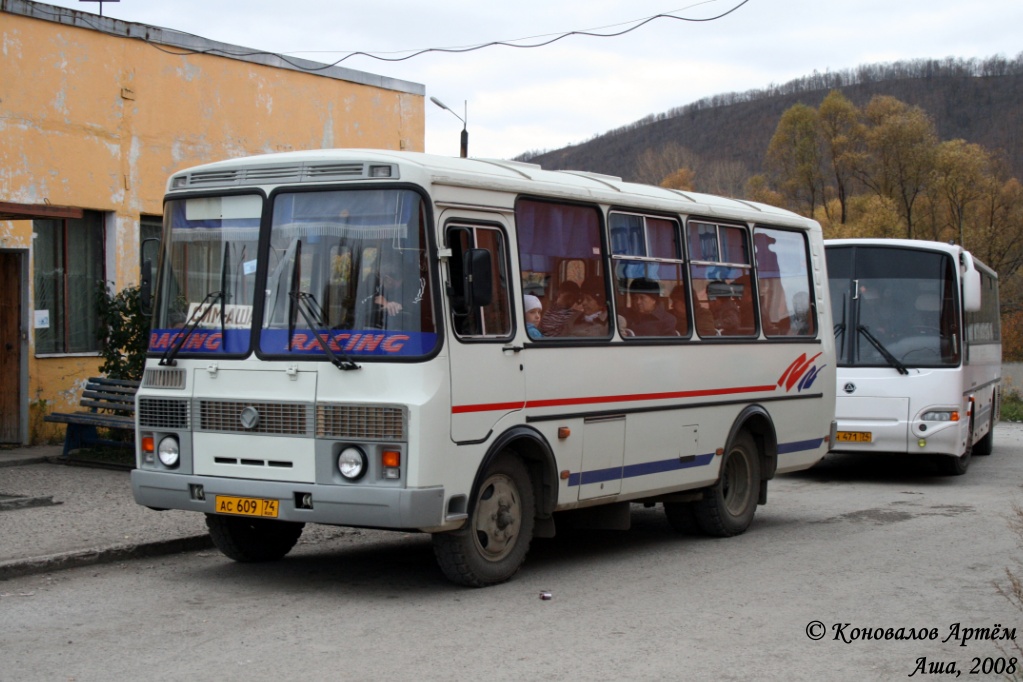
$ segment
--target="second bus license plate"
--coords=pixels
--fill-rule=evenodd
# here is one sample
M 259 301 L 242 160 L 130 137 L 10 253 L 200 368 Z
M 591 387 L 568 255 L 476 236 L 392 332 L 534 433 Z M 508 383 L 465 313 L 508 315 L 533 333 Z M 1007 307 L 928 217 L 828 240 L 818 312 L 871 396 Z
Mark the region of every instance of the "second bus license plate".
M 215 500 L 215 509 L 216 513 L 248 516 L 278 518 L 279 501 L 275 499 L 253 498 L 216 495 Z
M 838 442 L 853 442 L 868 443 L 872 442 L 872 432 L 850 431 L 838 431 L 836 436 Z

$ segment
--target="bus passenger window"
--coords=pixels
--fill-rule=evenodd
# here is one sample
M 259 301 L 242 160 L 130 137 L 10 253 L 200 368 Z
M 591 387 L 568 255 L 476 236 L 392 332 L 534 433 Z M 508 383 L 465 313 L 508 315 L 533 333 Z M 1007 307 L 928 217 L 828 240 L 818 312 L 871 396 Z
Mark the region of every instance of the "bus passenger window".
M 626 339 L 641 337 L 672 337 L 689 336 L 688 307 L 683 271 L 684 264 L 681 255 L 679 226 L 677 221 L 665 218 L 614 211 L 609 218 L 616 287 L 616 301 L 621 336 Z
M 538 327 L 543 339 L 607 337 L 610 332 L 608 303 L 600 234 L 600 215 L 594 207 L 525 200 L 517 202 L 516 209 L 522 289 L 524 294 L 535 296 L 543 303 L 543 313 Z
M 815 316 L 811 304 L 812 300 L 806 239 L 803 233 L 758 227 L 754 231 L 754 241 L 761 320 L 765 336 L 814 336 L 816 332 Z
M 697 332 L 702 337 L 755 336 L 756 329 L 747 232 L 744 228 L 690 220 L 688 227 L 691 283 Z

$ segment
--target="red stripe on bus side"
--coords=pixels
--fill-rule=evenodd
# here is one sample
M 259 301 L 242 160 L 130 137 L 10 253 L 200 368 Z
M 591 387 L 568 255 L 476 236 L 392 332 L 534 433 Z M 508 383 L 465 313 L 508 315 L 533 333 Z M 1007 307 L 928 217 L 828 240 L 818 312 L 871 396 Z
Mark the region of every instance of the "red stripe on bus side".
M 526 408 L 558 407 L 614 403 L 701 397 L 775 391 L 776 386 L 772 385 L 754 386 L 687 391 L 609 396 L 597 396 L 529 401 L 525 403 L 517 402 L 452 406 L 452 414 L 458 414 L 504 410 L 516 410 Z

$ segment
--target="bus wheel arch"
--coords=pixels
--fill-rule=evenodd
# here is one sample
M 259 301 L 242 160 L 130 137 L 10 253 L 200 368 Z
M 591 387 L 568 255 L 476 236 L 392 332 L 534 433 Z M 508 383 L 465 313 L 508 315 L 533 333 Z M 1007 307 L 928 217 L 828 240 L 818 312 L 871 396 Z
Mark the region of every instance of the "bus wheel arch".
M 760 457 L 760 491 L 758 504 L 766 504 L 766 481 L 773 479 L 777 471 L 778 457 L 778 449 L 776 429 L 769 413 L 763 406 L 755 404 L 748 406 L 742 410 L 733 423 L 726 442 L 729 447 L 742 432 L 748 432 L 755 444 Z
M 447 578 L 456 583 L 473 587 L 482 587 L 506 581 L 515 574 L 524 561 L 540 517 L 550 519 L 556 494 L 553 458 L 539 434 L 529 428 L 518 428 L 495 440 L 478 468 L 468 503 L 466 524 L 459 530 L 433 534 L 433 546 L 437 561 Z

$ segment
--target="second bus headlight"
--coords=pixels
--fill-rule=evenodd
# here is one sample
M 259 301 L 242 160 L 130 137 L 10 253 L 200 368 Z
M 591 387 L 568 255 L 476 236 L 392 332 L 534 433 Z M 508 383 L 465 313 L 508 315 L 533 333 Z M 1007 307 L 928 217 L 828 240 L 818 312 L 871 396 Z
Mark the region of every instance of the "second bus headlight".
M 358 447 L 351 446 L 342 450 L 338 457 L 337 463 L 339 471 L 345 479 L 353 481 L 357 480 L 365 474 L 367 467 L 367 458 L 364 452 Z

